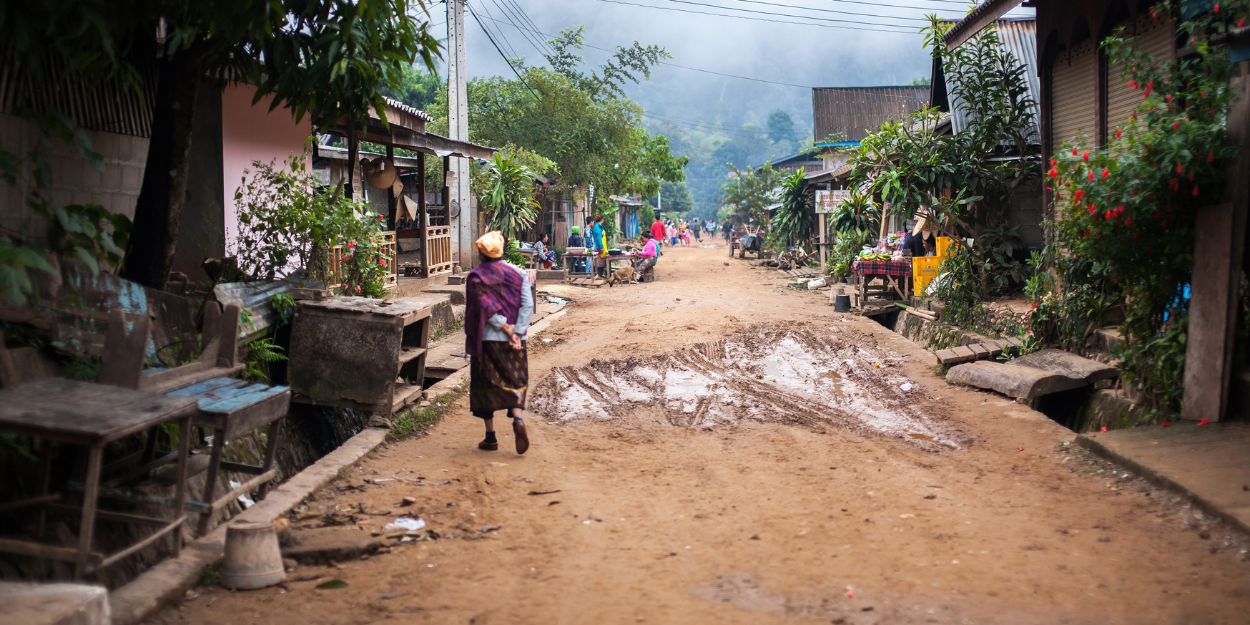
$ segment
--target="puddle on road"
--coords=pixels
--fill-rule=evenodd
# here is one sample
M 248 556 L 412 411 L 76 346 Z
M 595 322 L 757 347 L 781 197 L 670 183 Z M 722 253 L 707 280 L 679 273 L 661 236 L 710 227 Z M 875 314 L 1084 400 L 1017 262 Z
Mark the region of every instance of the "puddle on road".
M 758 330 L 724 341 L 702 344 L 655 357 L 613 361 L 594 361 L 583 367 L 557 367 L 533 388 L 531 409 L 554 423 L 621 420 L 695 428 L 729 427 L 742 422 L 779 423 L 819 428 L 832 425 L 859 434 L 875 432 L 930 451 L 960 448 L 953 436 L 923 409 L 923 392 L 918 387 L 906 392 L 899 387 L 911 381 L 889 368 L 877 367 L 901 359 L 893 353 L 864 349 L 834 333 L 817 334 L 804 330 Z

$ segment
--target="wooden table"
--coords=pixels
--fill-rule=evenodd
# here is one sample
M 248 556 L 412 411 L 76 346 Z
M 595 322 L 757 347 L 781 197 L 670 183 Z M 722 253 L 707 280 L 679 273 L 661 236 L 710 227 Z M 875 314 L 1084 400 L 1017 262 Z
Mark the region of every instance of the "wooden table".
M 852 271 L 859 276 L 858 290 L 862 307 L 872 295 L 891 298 L 893 294 L 897 294 L 900 300 L 909 300 L 912 294 L 912 259 L 908 257 L 901 261 L 863 261 L 857 260 L 852 263 Z M 882 279 L 882 285 L 878 286 L 868 284 L 875 279 Z
M 569 276 L 587 276 L 591 275 L 592 271 L 578 271 L 574 269 L 575 261 L 582 259 L 587 259 L 586 266 L 593 266 L 592 260 L 596 255 L 592 252 L 585 252 L 579 253 L 566 251 L 561 257 L 561 262 L 565 264 Z
M 70 506 L 54 505 L 63 495 L 49 493 L 52 443 L 81 445 L 88 448 L 88 454 L 77 549 L 72 549 L 13 539 L 0 539 L 0 551 L 42 558 L 75 562 L 75 579 L 110 565 L 172 533 L 175 557 L 181 548 L 180 537 L 176 532 L 183 522 L 187 463 L 190 441 L 191 418 L 197 413 L 196 399 L 188 397 L 170 397 L 143 391 L 62 379 L 48 378 L 0 391 L 0 430 L 41 439 L 40 462 L 40 481 L 36 497 L 0 506 L 1 511 L 42 504 L 63 510 L 78 510 Z M 109 443 L 165 423 L 177 423 L 180 430 L 173 520 L 97 510 L 104 447 Z M 128 523 L 139 523 L 160 526 L 156 532 L 117 552 L 107 556 L 91 550 L 95 522 L 97 518 Z M 36 534 L 43 534 L 43 512 L 38 516 Z

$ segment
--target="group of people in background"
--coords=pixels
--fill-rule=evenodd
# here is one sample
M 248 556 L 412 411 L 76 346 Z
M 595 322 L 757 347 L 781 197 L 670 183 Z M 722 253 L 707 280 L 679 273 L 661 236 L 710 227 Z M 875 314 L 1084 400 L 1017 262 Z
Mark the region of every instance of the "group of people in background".
M 713 234 L 716 230 L 715 222 L 710 220 L 696 219 L 688 221 L 657 217 L 650 229 L 650 236 L 660 243 L 665 243 L 671 246 L 688 246 L 692 240 L 701 243 L 703 234 Z

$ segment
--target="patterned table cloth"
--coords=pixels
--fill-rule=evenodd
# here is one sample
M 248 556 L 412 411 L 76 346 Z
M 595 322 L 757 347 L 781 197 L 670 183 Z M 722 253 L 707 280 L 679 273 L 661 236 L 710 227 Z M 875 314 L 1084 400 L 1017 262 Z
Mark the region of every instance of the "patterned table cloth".
M 910 260 L 898 261 L 865 261 L 855 260 L 852 265 L 852 269 L 856 274 L 863 275 L 875 275 L 908 276 L 912 275 L 912 264 Z

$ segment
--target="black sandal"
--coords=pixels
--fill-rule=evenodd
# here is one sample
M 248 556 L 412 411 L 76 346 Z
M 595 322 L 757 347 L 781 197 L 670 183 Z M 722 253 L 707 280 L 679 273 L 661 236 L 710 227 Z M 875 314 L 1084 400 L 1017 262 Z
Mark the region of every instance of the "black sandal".
M 515 438 L 516 450 L 519 455 L 525 453 L 529 447 L 529 441 L 524 421 L 519 417 L 513 417 L 513 422 L 512 426 Z

